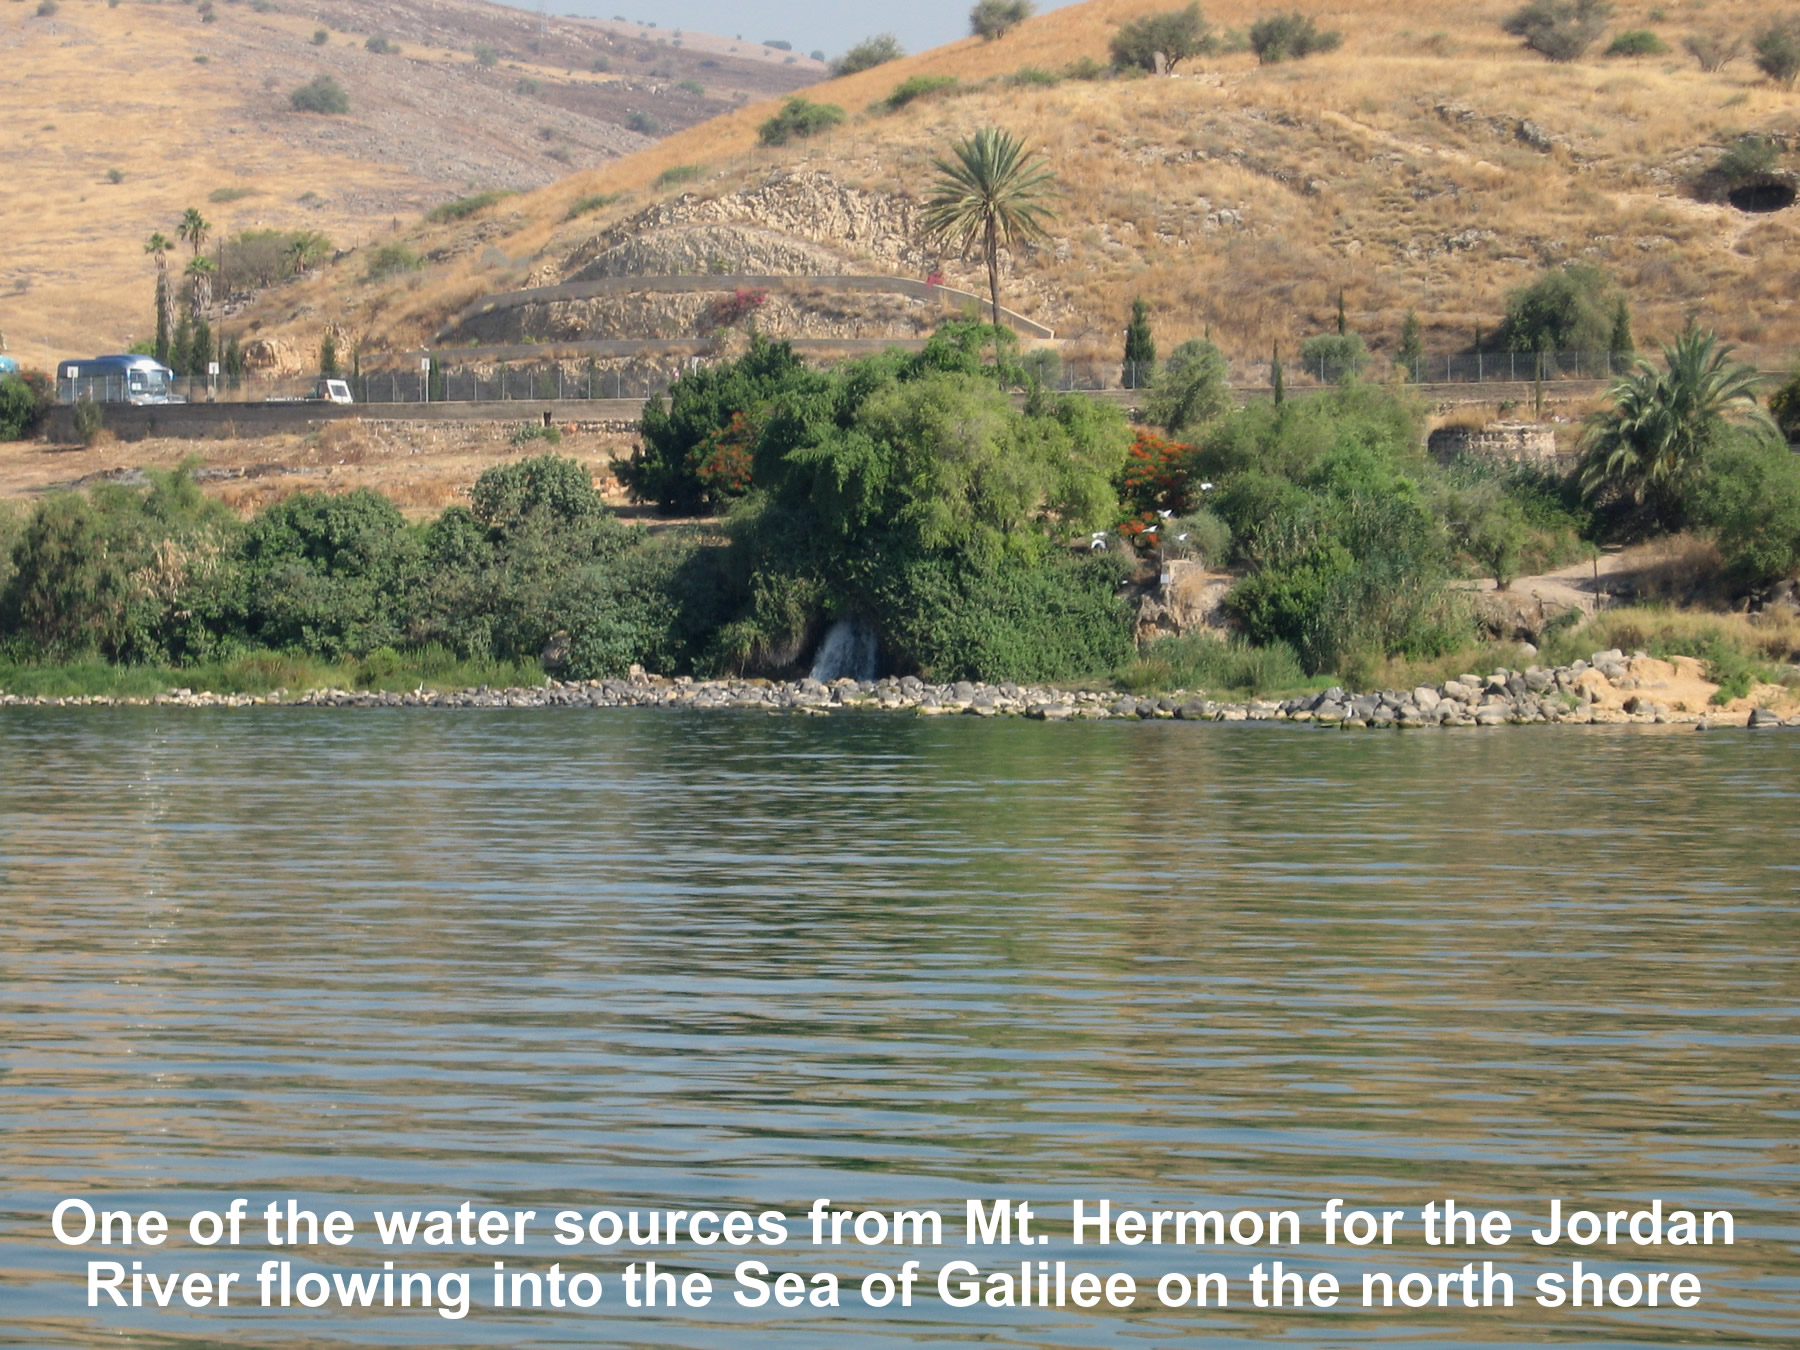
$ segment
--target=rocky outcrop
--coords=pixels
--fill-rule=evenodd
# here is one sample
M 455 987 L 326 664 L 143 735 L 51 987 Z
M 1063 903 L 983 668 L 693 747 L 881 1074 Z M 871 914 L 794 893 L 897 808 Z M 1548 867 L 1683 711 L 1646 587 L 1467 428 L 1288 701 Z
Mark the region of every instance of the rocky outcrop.
M 590 341 L 616 338 L 676 340 L 711 337 L 719 328 L 717 306 L 735 292 L 724 286 L 720 290 L 679 293 L 633 292 L 522 304 L 474 316 L 459 327 L 457 336 L 487 344 Z M 755 330 L 771 338 L 852 339 L 865 338 L 903 339 L 927 336 L 941 319 L 941 309 L 899 296 L 805 289 L 764 295 L 754 312 Z
M 774 172 L 760 184 L 740 192 L 710 198 L 691 193 L 649 207 L 577 246 L 560 269 L 565 279 L 620 275 L 664 275 L 722 270 L 713 264 L 722 259 L 736 272 L 819 276 L 849 270 L 845 258 L 879 263 L 882 270 L 922 274 L 928 259 L 917 239 L 915 205 L 908 197 L 853 188 L 825 172 L 801 168 Z M 824 247 L 816 253 L 803 249 L 802 242 Z

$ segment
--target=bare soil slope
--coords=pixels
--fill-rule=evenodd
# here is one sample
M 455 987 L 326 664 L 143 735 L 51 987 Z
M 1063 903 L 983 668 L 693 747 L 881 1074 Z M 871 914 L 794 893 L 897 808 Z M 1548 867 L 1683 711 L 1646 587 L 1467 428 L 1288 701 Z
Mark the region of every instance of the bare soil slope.
M 494 272 L 464 255 L 400 286 L 365 286 L 344 270 L 306 306 L 272 305 L 258 321 L 314 347 L 323 321 L 399 350 L 427 342 L 449 316 L 484 293 L 567 280 L 622 231 L 676 217 L 782 231 L 809 245 L 831 233 L 817 221 L 762 219 L 766 181 L 805 166 L 899 218 L 930 182 L 933 157 L 983 123 L 1024 134 L 1047 155 L 1067 191 L 1050 241 L 1005 262 L 1004 300 L 1082 348 L 1113 356 L 1134 295 L 1148 299 L 1163 346 L 1209 331 L 1233 356 L 1254 357 L 1328 328 L 1342 290 L 1353 327 L 1391 350 L 1408 309 L 1424 321 L 1428 352 L 1460 351 L 1500 321 L 1506 292 L 1548 266 L 1579 259 L 1605 266 L 1632 295 L 1639 338 L 1671 335 L 1690 313 L 1775 360 L 1800 344 L 1800 316 L 1790 282 L 1800 267 L 1800 208 L 1755 215 L 1695 199 L 1690 185 L 1741 132 L 1772 135 L 1796 167 L 1800 125 L 1795 93 L 1763 79 L 1746 57 L 1709 74 L 1681 49 L 1689 33 L 1748 34 L 1769 16 L 1758 0 L 1715 0 L 1703 8 L 1620 2 L 1610 31 L 1581 62 L 1553 65 L 1499 29 L 1510 3 L 1446 7 L 1417 0 L 1344 0 L 1316 13 L 1320 25 L 1343 32 L 1341 49 L 1302 61 L 1263 66 L 1247 51 L 1196 59 L 1172 77 L 1097 81 L 1053 78 L 1076 60 L 1104 61 L 1119 23 L 1170 6 L 1170 0 L 1095 0 L 1038 16 L 996 43 L 971 39 L 813 88 L 807 96 L 843 106 L 850 120 L 828 135 L 777 150 L 758 147 L 756 129 L 776 105 L 746 106 L 519 200 L 484 226 L 515 267 Z M 889 239 L 827 241 L 851 263 L 915 275 L 934 261 Z M 1646 26 L 1660 35 L 1671 54 L 1637 60 L 1601 56 L 1613 32 Z M 961 86 L 890 112 L 883 101 L 905 78 L 954 75 Z M 1205 14 L 1221 30 L 1245 30 L 1269 5 L 1219 0 Z M 416 244 L 445 256 L 459 228 L 419 227 Z M 974 260 L 942 259 L 950 284 L 981 289 Z M 602 211 L 572 212 L 585 198 L 625 194 Z M 698 170 L 685 184 L 657 183 L 670 168 Z
M 61 356 L 114 350 L 149 335 L 154 270 L 141 245 L 152 229 L 171 233 L 185 207 L 199 206 L 221 236 L 248 228 L 319 229 L 343 250 L 386 236 L 436 203 L 491 188 L 530 189 L 650 146 L 657 136 L 702 122 L 747 100 L 764 99 L 816 80 L 822 68 L 750 44 L 741 52 L 692 50 L 665 34 L 639 38 L 609 25 L 552 19 L 477 0 L 319 0 L 306 6 L 202 5 L 63 0 L 50 15 L 25 2 L 0 6 L 0 123 L 6 126 L 6 185 L 0 204 L 8 254 L 0 275 L 0 331 L 22 362 L 46 366 Z M 289 105 L 293 88 L 328 73 L 348 91 L 352 110 L 343 118 L 297 113 Z M 367 49 L 377 36 L 399 48 L 385 55 Z

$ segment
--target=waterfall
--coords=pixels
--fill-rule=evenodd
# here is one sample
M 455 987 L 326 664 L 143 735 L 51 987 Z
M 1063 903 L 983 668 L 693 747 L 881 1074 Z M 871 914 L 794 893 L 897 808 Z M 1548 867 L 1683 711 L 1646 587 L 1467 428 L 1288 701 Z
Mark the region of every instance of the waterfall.
M 853 616 L 845 616 L 835 621 L 827 631 L 816 652 L 810 676 L 815 681 L 826 682 L 845 677 L 861 680 L 874 680 L 878 673 L 878 641 L 874 627 L 868 620 Z

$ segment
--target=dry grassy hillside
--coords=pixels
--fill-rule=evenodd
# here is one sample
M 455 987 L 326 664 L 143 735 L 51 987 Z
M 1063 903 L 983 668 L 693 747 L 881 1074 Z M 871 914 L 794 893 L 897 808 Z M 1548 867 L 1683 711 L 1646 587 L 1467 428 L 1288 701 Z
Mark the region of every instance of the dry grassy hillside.
M 0 206 L 8 253 L 0 277 L 0 328 L 15 355 L 31 364 L 117 348 L 149 335 L 154 270 L 141 245 L 153 229 L 171 233 L 184 208 L 199 206 L 221 235 L 258 227 L 321 230 L 341 249 L 365 244 L 443 200 L 486 188 L 532 188 L 652 144 L 655 136 L 812 81 L 820 68 L 751 46 L 738 53 L 676 47 L 670 35 L 641 38 L 606 25 L 552 19 L 477 0 L 321 0 L 191 5 L 99 0 L 17 1 L 0 6 L 0 122 L 6 126 L 6 186 Z M 351 97 L 348 117 L 322 117 L 292 111 L 290 91 L 321 72 L 336 77 Z M 387 55 L 366 49 L 377 35 L 399 47 Z
M 765 181 L 773 167 L 809 161 L 851 187 L 904 197 L 927 185 L 933 155 L 977 126 L 993 122 L 1028 136 L 1048 157 L 1068 191 L 1051 243 L 1007 262 L 1007 302 L 1052 326 L 1078 350 L 1114 351 L 1133 296 L 1149 300 L 1163 346 L 1207 330 L 1233 354 L 1251 356 L 1325 328 L 1343 288 L 1352 326 L 1390 348 L 1407 309 L 1418 310 L 1431 352 L 1466 348 L 1478 323 L 1491 334 L 1508 292 L 1547 265 L 1580 258 L 1606 266 L 1632 294 L 1639 338 L 1669 334 L 1693 313 L 1746 344 L 1800 348 L 1793 280 L 1800 271 L 1800 209 L 1755 215 L 1695 200 L 1688 185 L 1740 132 L 1775 133 L 1792 153 L 1800 144 L 1796 94 L 1763 80 L 1747 57 L 1709 75 L 1681 50 L 1684 35 L 1719 30 L 1745 35 L 1769 14 L 1758 0 L 1618 5 L 1612 31 L 1651 27 L 1672 54 L 1640 59 L 1602 57 L 1604 38 L 1583 61 L 1557 66 L 1523 49 L 1498 26 L 1513 5 L 1354 0 L 1315 13 L 1345 37 L 1340 50 L 1299 62 L 1260 67 L 1249 52 L 1200 58 L 1171 78 L 1013 82 L 1021 69 L 1057 72 L 1083 57 L 1103 61 L 1118 23 L 1168 7 L 1168 0 L 1092 0 L 1040 16 L 996 43 L 970 39 L 808 90 L 851 114 L 831 136 L 774 151 L 756 148 L 756 127 L 778 105 L 747 106 L 509 204 L 478 226 L 418 227 L 416 246 L 446 254 L 474 227 L 519 263 L 495 270 L 465 255 L 401 281 L 366 287 L 348 266 L 298 304 L 271 303 L 258 320 L 312 345 L 326 320 L 397 349 L 422 343 L 457 309 L 486 292 L 562 279 L 588 239 L 686 191 L 727 200 Z M 917 74 L 956 75 L 964 88 L 890 112 L 881 103 L 900 81 Z M 1244 29 L 1275 6 L 1216 0 L 1205 13 L 1218 30 Z M 657 188 L 658 176 L 681 164 L 704 167 L 687 186 Z M 974 264 L 951 259 L 945 269 L 954 285 L 977 282 Z M 568 219 L 577 202 L 619 192 L 615 205 Z

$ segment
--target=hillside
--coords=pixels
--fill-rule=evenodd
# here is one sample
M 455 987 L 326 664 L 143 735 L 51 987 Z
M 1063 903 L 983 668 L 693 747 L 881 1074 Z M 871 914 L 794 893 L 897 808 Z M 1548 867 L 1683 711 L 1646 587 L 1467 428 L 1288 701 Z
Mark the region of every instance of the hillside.
M 1316 17 L 1344 34 L 1338 51 L 1264 67 L 1247 50 L 1198 58 L 1169 78 L 1061 79 L 1070 62 L 1104 61 L 1118 24 L 1168 7 L 1157 0 L 1092 0 L 1039 16 L 995 43 L 969 39 L 807 90 L 849 114 L 832 133 L 775 150 L 757 146 L 757 127 L 778 104 L 748 105 L 454 226 L 415 226 L 410 245 L 443 261 L 398 281 L 365 285 L 352 259 L 315 286 L 267 301 L 255 321 L 308 351 L 327 321 L 381 349 L 482 339 L 481 333 L 441 333 L 458 311 L 489 294 L 631 270 L 873 273 L 918 278 L 938 263 L 952 285 L 981 289 L 973 260 L 929 258 L 907 224 L 936 156 L 954 139 L 990 122 L 1028 136 L 1056 170 L 1067 193 L 1049 243 L 1005 262 L 1004 299 L 1055 332 L 1067 355 L 1115 356 L 1132 297 L 1148 299 L 1162 346 L 1206 332 L 1240 360 L 1326 329 L 1343 292 L 1352 326 L 1390 351 L 1408 309 L 1421 316 L 1428 353 L 1467 350 L 1478 326 L 1491 337 L 1509 291 L 1550 265 L 1581 259 L 1606 267 L 1631 295 L 1639 339 L 1671 334 L 1690 313 L 1774 357 L 1800 344 L 1791 280 L 1800 266 L 1800 209 L 1753 214 L 1695 197 L 1691 183 L 1742 132 L 1771 135 L 1792 154 L 1800 139 L 1795 93 L 1763 80 L 1747 57 L 1707 74 L 1681 48 L 1689 33 L 1748 34 L 1767 14 L 1754 0 L 1716 0 L 1702 10 L 1620 3 L 1611 29 L 1652 28 L 1671 54 L 1646 58 L 1603 57 L 1611 32 L 1582 60 L 1561 66 L 1525 50 L 1498 26 L 1511 4 L 1469 5 L 1448 22 L 1442 6 L 1409 1 L 1339 3 Z M 884 100 L 904 79 L 954 75 L 959 86 L 890 112 Z M 1227 0 L 1205 8 L 1216 30 L 1242 32 L 1268 8 Z M 543 313 L 525 342 L 581 337 L 581 313 Z M 612 305 L 586 336 L 631 336 L 628 310 Z M 671 336 L 694 316 L 665 310 L 640 336 Z M 480 263 L 474 240 L 514 261 Z M 658 187 L 658 178 L 685 165 L 690 181 Z M 728 244 L 714 266 L 694 267 L 695 257 Z
M 0 118 L 8 128 L 7 190 L 0 207 L 9 252 L 0 291 L 0 326 L 14 354 L 33 364 L 120 347 L 149 335 L 154 270 L 141 245 L 153 229 L 172 234 L 184 208 L 197 205 L 215 226 L 215 240 L 245 229 L 318 229 L 342 250 L 368 244 L 440 202 L 484 189 L 530 189 L 650 146 L 657 135 L 698 124 L 747 100 L 762 100 L 817 79 L 821 66 L 780 52 L 713 39 L 700 50 L 668 33 L 540 16 L 475 0 L 312 0 L 304 7 L 278 3 L 167 5 L 136 0 L 63 0 L 47 8 L 19 2 L 0 7 Z M 332 118 L 293 111 L 290 91 L 321 73 L 335 77 L 350 97 L 350 114 Z M 367 49 L 377 36 L 399 48 L 384 54 Z

